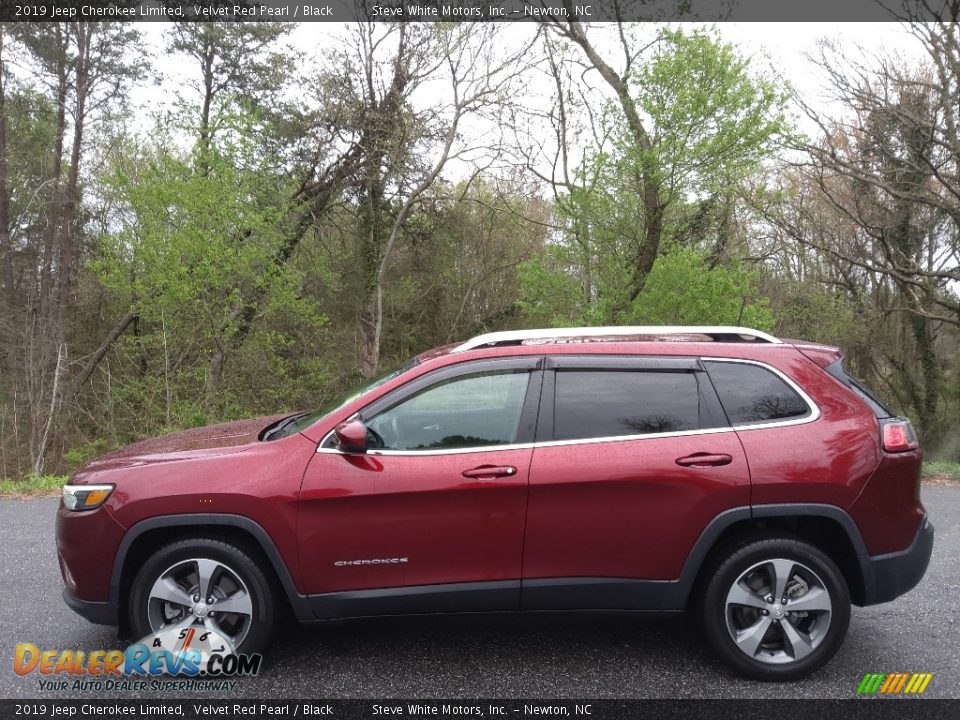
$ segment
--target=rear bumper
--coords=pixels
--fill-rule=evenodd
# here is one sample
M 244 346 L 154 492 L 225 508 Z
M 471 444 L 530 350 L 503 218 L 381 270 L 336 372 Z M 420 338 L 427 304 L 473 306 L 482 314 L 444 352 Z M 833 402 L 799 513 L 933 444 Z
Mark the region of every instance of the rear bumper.
M 908 592 L 918 584 L 927 570 L 932 553 L 934 537 L 934 527 L 925 516 L 912 542 L 905 550 L 874 556 L 860 556 L 864 583 L 864 595 L 862 605 L 871 605 L 888 602 Z
M 108 602 L 97 602 L 85 600 L 78 598 L 65 588 L 62 594 L 65 603 L 75 612 L 90 622 L 97 624 L 117 626 L 118 618 L 116 604 Z

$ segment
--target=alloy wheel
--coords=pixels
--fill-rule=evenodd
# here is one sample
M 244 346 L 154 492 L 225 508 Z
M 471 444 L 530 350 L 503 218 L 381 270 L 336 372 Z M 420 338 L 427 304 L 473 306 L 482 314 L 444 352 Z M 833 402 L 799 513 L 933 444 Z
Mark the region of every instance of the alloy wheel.
M 253 617 L 253 601 L 246 585 L 237 572 L 221 562 L 207 558 L 191 558 L 172 565 L 157 578 L 149 592 L 147 613 L 150 626 L 154 634 L 198 625 L 227 639 L 236 647 L 240 646 L 250 629 Z
M 732 585 L 727 593 L 725 611 L 727 629 L 737 648 L 750 658 L 769 664 L 784 664 L 802 660 L 819 647 L 826 636 L 830 625 L 833 607 L 829 592 L 820 577 L 804 563 L 785 558 L 776 558 L 755 564 L 742 573 Z

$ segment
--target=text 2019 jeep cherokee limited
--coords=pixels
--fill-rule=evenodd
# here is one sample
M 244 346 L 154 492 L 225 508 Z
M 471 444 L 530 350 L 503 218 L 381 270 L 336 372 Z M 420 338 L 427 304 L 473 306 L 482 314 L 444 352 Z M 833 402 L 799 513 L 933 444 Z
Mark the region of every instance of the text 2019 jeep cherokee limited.
M 739 672 L 756 678 L 795 679 L 815 670 L 834 654 L 847 632 L 851 606 L 886 602 L 913 588 L 927 570 L 934 534 L 919 498 L 921 454 L 909 420 L 894 417 L 843 369 L 837 348 L 777 339 L 752 329 L 720 327 L 625 327 L 502 332 L 427 352 L 325 411 L 200 428 L 141 442 L 92 461 L 66 485 L 57 520 L 57 545 L 67 604 L 93 622 L 120 625 L 137 636 L 202 625 L 228 638 L 240 652 L 263 648 L 283 604 L 302 622 L 383 614 L 470 611 L 597 609 L 664 611 L 697 610 L 710 643 Z

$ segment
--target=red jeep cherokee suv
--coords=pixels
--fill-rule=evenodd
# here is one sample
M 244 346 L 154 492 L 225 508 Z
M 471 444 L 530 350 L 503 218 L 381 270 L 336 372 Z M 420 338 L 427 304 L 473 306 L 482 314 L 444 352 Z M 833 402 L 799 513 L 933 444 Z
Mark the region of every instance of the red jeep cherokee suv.
M 617 327 L 499 332 L 427 352 L 323 411 L 216 425 L 140 442 L 91 462 L 66 485 L 57 519 L 57 546 L 67 605 L 93 622 L 117 625 L 136 636 L 202 625 L 228 638 L 239 652 L 263 648 L 284 605 L 302 622 L 387 614 L 474 611 L 598 609 L 669 611 L 695 609 L 715 650 L 738 671 L 754 678 L 795 679 L 820 667 L 836 652 L 847 630 L 851 606 L 886 602 L 912 589 L 926 572 L 934 534 L 919 498 L 921 454 L 909 420 L 892 416 L 871 393 L 842 370 L 840 350 L 734 327 Z

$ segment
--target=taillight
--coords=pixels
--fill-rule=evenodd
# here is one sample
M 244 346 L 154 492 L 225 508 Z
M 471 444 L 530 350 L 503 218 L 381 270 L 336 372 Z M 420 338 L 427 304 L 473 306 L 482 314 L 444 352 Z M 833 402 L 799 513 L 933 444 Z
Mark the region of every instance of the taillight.
M 883 422 L 881 432 L 883 449 L 887 452 L 904 452 L 917 449 L 919 445 L 916 434 L 909 419 L 901 417 Z

